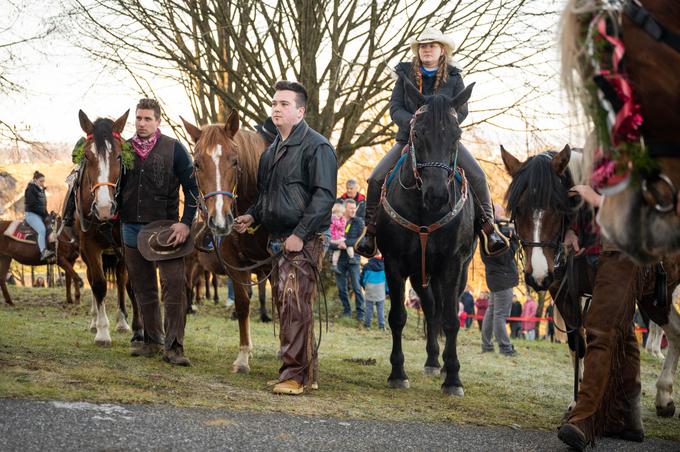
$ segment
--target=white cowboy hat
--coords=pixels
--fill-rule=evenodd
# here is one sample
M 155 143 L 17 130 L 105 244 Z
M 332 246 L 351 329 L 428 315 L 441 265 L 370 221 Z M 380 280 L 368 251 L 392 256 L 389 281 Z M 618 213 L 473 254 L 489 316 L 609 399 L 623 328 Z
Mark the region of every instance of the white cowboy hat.
M 418 55 L 418 48 L 419 44 L 435 42 L 439 43 L 444 46 L 445 52 L 448 56 L 452 55 L 456 48 L 456 46 L 452 38 L 433 28 L 426 28 L 418 37 L 412 38 L 410 44 L 412 52 L 416 55 Z

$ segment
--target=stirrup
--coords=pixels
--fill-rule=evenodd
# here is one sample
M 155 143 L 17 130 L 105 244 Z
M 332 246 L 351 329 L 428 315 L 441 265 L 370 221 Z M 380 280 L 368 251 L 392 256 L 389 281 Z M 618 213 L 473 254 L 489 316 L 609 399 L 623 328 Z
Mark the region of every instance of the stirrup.
M 362 256 L 369 259 L 373 257 L 377 254 L 377 248 L 376 239 L 374 235 L 366 233 L 362 239 L 358 243 L 355 247 L 354 252 Z
M 488 235 L 484 230 L 483 225 L 479 232 L 481 242 L 481 248 L 482 252 L 488 256 L 494 256 L 499 254 L 509 249 L 510 245 L 508 238 L 500 232 L 495 223 L 489 223 L 493 229 Z M 495 250 L 490 250 L 489 245 L 489 236 L 495 233 L 500 240 L 502 242 L 503 246 Z

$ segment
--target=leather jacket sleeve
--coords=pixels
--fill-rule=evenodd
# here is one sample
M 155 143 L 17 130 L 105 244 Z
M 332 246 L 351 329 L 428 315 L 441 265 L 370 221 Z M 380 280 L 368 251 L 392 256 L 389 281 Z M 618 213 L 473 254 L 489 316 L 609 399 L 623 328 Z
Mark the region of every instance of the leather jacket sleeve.
M 322 144 L 315 149 L 307 162 L 308 170 L 308 181 L 311 198 L 305 209 L 303 217 L 293 231 L 294 235 L 303 239 L 320 230 L 324 221 L 329 221 L 333 204 L 337 196 L 337 159 L 333 148 L 327 144 Z

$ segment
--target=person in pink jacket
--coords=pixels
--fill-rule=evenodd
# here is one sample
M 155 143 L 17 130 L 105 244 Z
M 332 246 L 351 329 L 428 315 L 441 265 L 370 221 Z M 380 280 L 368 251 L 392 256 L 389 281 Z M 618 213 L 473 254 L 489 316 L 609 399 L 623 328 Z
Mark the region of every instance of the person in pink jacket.
M 489 291 L 483 291 L 475 301 L 475 306 L 477 309 L 476 316 L 483 318 L 488 308 L 489 304 Z M 480 331 L 482 328 L 482 320 L 478 318 L 478 323 Z
M 537 309 L 537 304 L 531 297 L 527 297 L 523 307 L 522 317 L 527 318 L 535 317 Z M 537 323 L 534 321 L 523 321 L 522 327 L 525 334 L 526 340 L 535 340 L 536 336 L 536 327 Z

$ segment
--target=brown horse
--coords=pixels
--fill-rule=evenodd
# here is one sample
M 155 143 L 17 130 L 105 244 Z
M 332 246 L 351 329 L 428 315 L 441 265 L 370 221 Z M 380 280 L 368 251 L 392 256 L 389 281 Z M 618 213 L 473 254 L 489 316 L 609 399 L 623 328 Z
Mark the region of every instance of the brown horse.
M 0 221 L 0 286 L 5 301 L 10 307 L 14 305 L 6 285 L 6 277 L 13 259 L 24 265 L 36 266 L 39 265 L 45 265 L 46 262 L 42 261 L 40 257 L 40 252 L 37 243 L 30 243 L 19 241 L 5 235 L 5 231 L 11 225 L 12 221 Z M 54 249 L 50 242 L 54 242 L 54 235 L 53 231 L 56 225 L 56 215 L 53 211 L 46 219 L 46 240 L 48 244 L 48 248 Z
M 130 331 L 126 321 L 125 296 L 126 289 L 130 297 L 133 310 L 133 341 L 143 341 L 143 328 L 140 312 L 128 281 L 123 255 L 120 222 L 113 220 L 117 210 L 116 198 L 122 167 L 121 163 L 122 141 L 120 134 L 124 129 L 129 111 L 115 121 L 101 117 L 92 123 L 82 109 L 79 113 L 80 124 L 87 137 L 84 147 L 83 165 L 76 191 L 76 227 L 78 231 L 81 256 L 87 267 L 87 276 L 93 295 L 91 311 L 92 319 L 89 329 L 96 332 L 95 343 L 100 346 L 110 347 L 109 323 L 104 304 L 107 289 L 107 283 L 102 262 L 102 251 L 109 249 L 115 250 L 118 256 L 118 261 L 116 266 L 117 292 L 119 304 L 117 331 Z
M 239 354 L 233 365 L 232 371 L 246 373 L 250 371 L 248 362 L 252 346 L 249 322 L 250 303 L 245 284 L 249 283 L 252 270 L 238 269 L 250 266 L 257 262 L 268 258 L 267 246 L 268 234 L 263 228 L 258 228 L 247 234 L 231 234 L 235 213 L 245 212 L 255 201 L 257 193 L 257 175 L 259 160 L 266 147 L 266 142 L 257 132 L 239 130 L 239 120 L 237 111 L 232 111 L 225 124 L 207 125 L 200 129 L 184 120 L 184 126 L 195 144 L 194 153 L 194 164 L 201 197 L 198 201 L 207 226 L 219 244 L 219 251 L 227 266 L 227 272 L 234 282 L 236 315 L 239 322 L 240 340 Z M 256 269 L 265 274 L 269 273 L 271 267 L 266 265 Z
M 597 143 L 585 150 L 586 160 L 594 160 L 594 148 L 611 149 L 607 125 L 620 123 L 618 113 L 629 111 L 617 104 L 625 104 L 626 97 L 602 90 L 606 98 L 614 99 L 610 114 L 599 115 L 593 105 L 606 105 L 598 100 L 597 90 L 588 89 L 594 79 L 601 87 L 605 79 L 594 64 L 594 39 L 581 42 L 582 37 L 599 33 L 598 21 L 592 21 L 593 17 L 608 20 L 611 26 L 602 29 L 620 28 L 618 36 L 626 50 L 620 71 L 629 82 L 635 102 L 639 103 L 642 122 L 641 128 L 643 157 L 648 155 L 657 166 L 656 170 L 635 172 L 641 165 L 637 162 L 632 176 L 616 185 L 617 189 L 609 190 L 597 218 L 604 235 L 639 262 L 650 263 L 664 256 L 680 252 L 680 204 L 677 187 L 680 187 L 680 77 L 680 3 L 676 1 L 652 0 L 624 0 L 614 11 L 611 2 L 603 0 L 569 0 L 562 18 L 562 70 L 565 87 L 576 98 L 580 99 L 596 125 Z M 625 168 L 632 159 L 622 160 L 620 156 L 613 160 Z
M 567 326 L 570 347 L 573 357 L 583 358 L 586 349 L 582 322 L 584 315 L 583 296 L 593 293 L 596 270 L 587 256 L 573 257 L 573 272 L 568 267 L 561 277 L 553 279 L 553 272 L 564 237 L 566 231 L 565 226 L 571 224 L 571 216 L 578 214 L 568 202 L 568 189 L 579 180 L 580 161 L 581 154 L 566 147 L 560 152 L 545 152 L 521 162 L 503 148 L 501 152 L 506 169 L 513 179 L 506 197 L 525 256 L 525 281 L 535 290 L 549 290 Z M 668 354 L 657 382 L 656 407 L 658 416 L 672 416 L 675 410 L 672 394 L 673 379 L 680 354 L 680 314 L 672 308 L 674 292 L 680 283 L 680 256 L 664 260 L 667 277 L 666 291 L 658 291 L 655 270 L 650 266 L 641 276 L 640 292 L 636 294 L 636 300 L 641 312 L 663 328 L 669 340 Z M 660 299 L 659 294 L 665 294 L 667 300 Z M 579 383 L 583 372 L 582 364 L 580 368 Z M 567 279 L 562 285 L 562 277 Z

